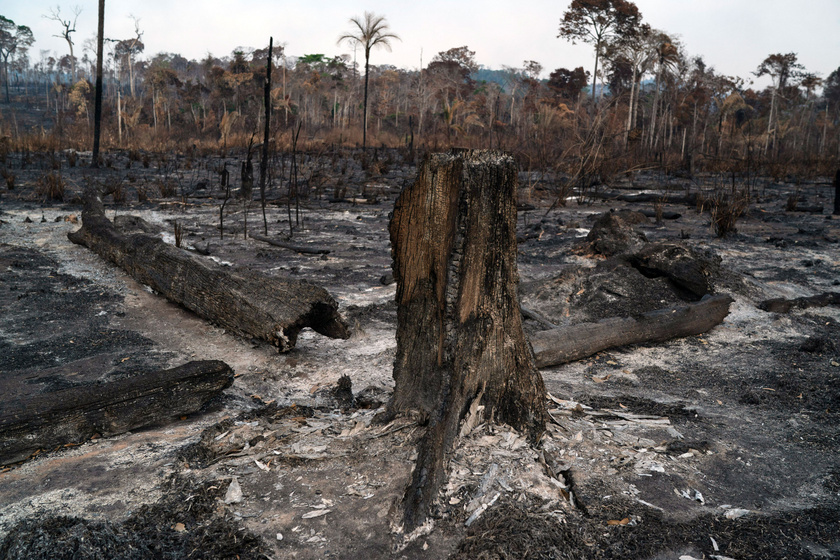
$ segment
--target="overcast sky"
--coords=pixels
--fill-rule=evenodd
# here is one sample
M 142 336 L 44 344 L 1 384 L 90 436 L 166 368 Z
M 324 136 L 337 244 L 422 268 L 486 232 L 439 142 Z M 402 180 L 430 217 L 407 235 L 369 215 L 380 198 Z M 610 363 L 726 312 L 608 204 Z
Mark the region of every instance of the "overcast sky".
M 383 15 L 403 41 L 393 43 L 393 52 L 374 51 L 371 64 L 389 64 L 408 69 L 426 65 L 437 52 L 464 45 L 475 51 L 478 63 L 490 68 L 521 67 L 524 60 L 535 60 L 544 66 L 543 78 L 555 68 L 583 66 L 591 71 L 594 59 L 590 45 L 573 45 L 557 37 L 559 21 L 571 0 L 390 0 L 311 0 L 307 2 L 283 2 L 279 0 L 106 0 L 106 38 L 125 39 L 133 37 L 134 25 L 129 15 L 139 18 L 147 58 L 159 52 L 173 52 L 195 60 L 209 53 L 219 57 L 228 56 L 236 47 L 266 47 L 270 36 L 285 46 L 287 55 L 323 53 L 329 56 L 353 52 L 348 46 L 336 47 L 337 36 L 350 29 L 348 19 L 367 10 Z M 654 27 L 679 36 L 690 56 L 700 55 L 720 73 L 751 79 L 751 73 L 768 54 L 795 52 L 807 70 L 826 76 L 840 66 L 840 0 L 635 0 L 645 20 Z M 74 5 L 82 8 L 74 37 L 79 58 L 84 41 L 95 36 L 98 2 L 90 0 L 59 4 L 45 0 L 0 0 L 0 14 L 32 29 L 36 40 L 29 57 L 38 61 L 42 49 L 61 55 L 68 53 L 66 42 L 53 36 L 62 31 L 59 23 L 41 17 L 60 4 L 63 16 L 71 16 Z

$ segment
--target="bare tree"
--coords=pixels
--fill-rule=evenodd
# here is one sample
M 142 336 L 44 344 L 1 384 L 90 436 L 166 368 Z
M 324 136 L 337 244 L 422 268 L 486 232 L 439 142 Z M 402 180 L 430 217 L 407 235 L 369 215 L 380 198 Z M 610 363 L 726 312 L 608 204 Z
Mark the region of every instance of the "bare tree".
M 56 6 L 55 8 L 51 8 L 49 14 L 42 16 L 47 19 L 61 23 L 63 30 L 60 34 L 54 36 L 65 40 L 68 44 L 70 52 L 71 68 L 71 81 L 76 82 L 76 60 L 74 54 L 74 43 L 71 37 L 72 33 L 76 32 L 76 24 L 78 17 L 82 10 L 81 6 L 75 6 L 72 10 L 73 14 L 72 18 L 62 19 L 60 6 Z
M 627 0 L 573 0 L 563 17 L 561 21 L 558 37 L 566 38 L 573 43 L 578 40 L 595 45 L 595 68 L 593 73 L 592 98 L 594 103 L 596 92 L 596 84 L 598 73 L 598 63 L 603 50 L 607 43 L 614 38 L 633 33 L 641 21 L 641 15 L 636 4 Z
M 371 12 L 365 12 L 363 18 L 355 16 L 348 21 L 356 28 L 338 38 L 338 45 L 344 42 L 361 45 L 364 49 L 365 59 L 365 77 L 363 111 L 363 150 L 366 149 L 367 116 L 369 75 L 369 63 L 370 53 L 373 48 L 380 46 L 390 51 L 391 47 L 390 43 L 391 39 L 401 40 L 397 35 L 389 32 L 389 27 L 384 16 L 379 16 Z

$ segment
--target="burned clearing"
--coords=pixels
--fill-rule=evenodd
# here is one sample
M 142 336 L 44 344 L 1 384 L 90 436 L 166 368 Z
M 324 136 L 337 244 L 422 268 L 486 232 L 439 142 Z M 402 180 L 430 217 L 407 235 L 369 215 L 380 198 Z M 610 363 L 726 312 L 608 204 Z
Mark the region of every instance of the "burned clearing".
M 397 319 L 388 226 L 397 196 L 417 177 L 417 166 L 384 149 L 382 171 L 371 179 L 357 153 L 307 154 L 305 161 L 324 181 L 296 206 L 273 192 L 266 209 L 266 235 L 256 193 L 246 221 L 241 198 L 225 203 L 223 232 L 218 218 L 225 194 L 210 170 L 220 166 L 216 158 L 129 169 L 129 154 L 113 154 L 113 166 L 99 171 L 66 167 L 64 201 L 46 201 L 35 192 L 50 163 L 38 154 L 7 155 L 17 175 L 15 190 L 0 190 L 0 367 L 6 411 L 25 395 L 48 395 L 88 385 L 94 395 L 110 382 L 165 371 L 193 362 L 219 360 L 231 367 L 234 382 L 191 411 L 172 411 L 143 426 L 112 433 L 100 430 L 45 448 L 0 469 L 0 555 L 11 559 L 65 556 L 299 558 L 681 558 L 840 558 L 840 308 L 832 295 L 840 292 L 840 217 L 829 214 L 834 189 L 827 180 L 807 184 L 761 181 L 746 213 L 736 219 L 737 232 L 718 238 L 708 204 L 716 178 L 702 175 L 692 180 L 642 172 L 570 194 L 563 206 L 555 204 L 560 178 L 520 173 L 516 225 L 519 292 L 525 337 L 618 318 L 640 320 L 652 313 L 695 305 L 723 295 L 731 298 L 723 318 L 700 333 L 609 347 L 566 363 L 539 368 L 548 393 L 546 430 L 537 444 L 505 425 L 491 424 L 472 406 L 447 459 L 447 472 L 427 523 L 409 535 L 399 534 L 399 504 L 411 479 L 425 427 L 407 414 L 384 424 L 376 421 L 394 391 Z M 206 320 L 169 301 L 87 248 L 71 243 L 67 235 L 82 228 L 82 193 L 92 185 L 104 192 L 104 216 L 127 236 L 140 230 L 219 270 L 246 269 L 270 278 L 308 282 L 328 291 L 350 331 L 349 339 L 329 338 L 304 328 L 286 353 L 252 335 Z M 798 212 L 787 204 L 791 196 L 803 196 Z M 294 246 L 275 246 L 259 236 Z

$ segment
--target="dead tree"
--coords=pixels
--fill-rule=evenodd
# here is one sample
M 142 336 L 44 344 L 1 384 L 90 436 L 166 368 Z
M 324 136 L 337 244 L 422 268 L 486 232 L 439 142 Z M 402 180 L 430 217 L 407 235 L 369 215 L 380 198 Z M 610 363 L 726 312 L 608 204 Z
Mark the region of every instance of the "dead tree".
M 836 172 L 834 180 L 834 196 L 833 215 L 840 215 L 840 168 Z
M 428 428 L 419 444 L 417 463 L 403 501 L 403 528 L 409 532 L 424 522 L 446 472 L 446 455 L 458 436 L 459 424 L 472 402 L 479 398 L 488 420 L 511 425 L 536 441 L 546 426 L 545 389 L 523 331 L 517 293 L 518 286 L 516 224 L 516 167 L 512 158 L 499 152 L 457 150 L 430 156 L 424 161 L 414 185 L 403 191 L 397 201 L 390 224 L 394 274 L 397 280 L 397 351 L 394 368 L 395 391 L 384 415 L 384 421 L 402 414 L 417 414 Z
M 242 335 L 265 340 L 284 352 L 294 347 L 300 330 L 308 326 L 320 334 L 335 338 L 349 338 L 349 330 L 338 312 L 338 305 L 325 289 L 306 282 L 278 278 L 243 269 L 227 270 L 166 243 L 158 238 L 143 234 L 122 235 L 106 217 L 101 199 L 89 190 L 84 197 L 83 228 L 67 235 L 73 243 L 84 245 L 124 270 L 137 281 L 148 286 L 168 299 L 194 312 L 198 315 Z
M 266 77 L 264 87 L 264 103 L 265 119 L 264 134 L 260 166 L 260 196 L 264 227 L 264 235 L 268 235 L 266 211 L 266 181 L 267 181 L 270 128 L 271 116 L 271 102 L 270 98 L 271 84 L 271 64 L 273 45 L 273 37 L 270 37 L 270 41 L 268 49 L 266 71 Z
M 48 450 L 82 442 L 98 434 L 105 436 L 115 435 L 146 426 L 163 423 L 180 416 L 196 412 L 233 383 L 234 373 L 228 365 L 220 361 L 193 361 L 172 369 L 81 383 L 47 392 L 34 392 L 24 395 L 7 392 L 4 386 L 4 397 L 0 402 L 0 465 L 13 463 L 25 459 L 40 449 Z

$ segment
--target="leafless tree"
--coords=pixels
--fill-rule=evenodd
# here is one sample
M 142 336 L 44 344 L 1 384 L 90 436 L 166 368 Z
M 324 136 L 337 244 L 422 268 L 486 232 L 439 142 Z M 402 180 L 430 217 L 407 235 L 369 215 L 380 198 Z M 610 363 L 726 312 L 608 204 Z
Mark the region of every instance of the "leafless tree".
M 74 54 L 74 43 L 71 36 L 72 33 L 76 32 L 76 24 L 78 17 L 82 10 L 81 6 L 76 6 L 72 8 L 72 18 L 64 19 L 61 15 L 61 10 L 60 5 L 50 9 L 50 13 L 43 16 L 45 18 L 60 23 L 63 29 L 62 33 L 54 37 L 63 38 L 68 44 L 70 53 L 71 67 L 71 81 L 76 82 L 76 60 Z

